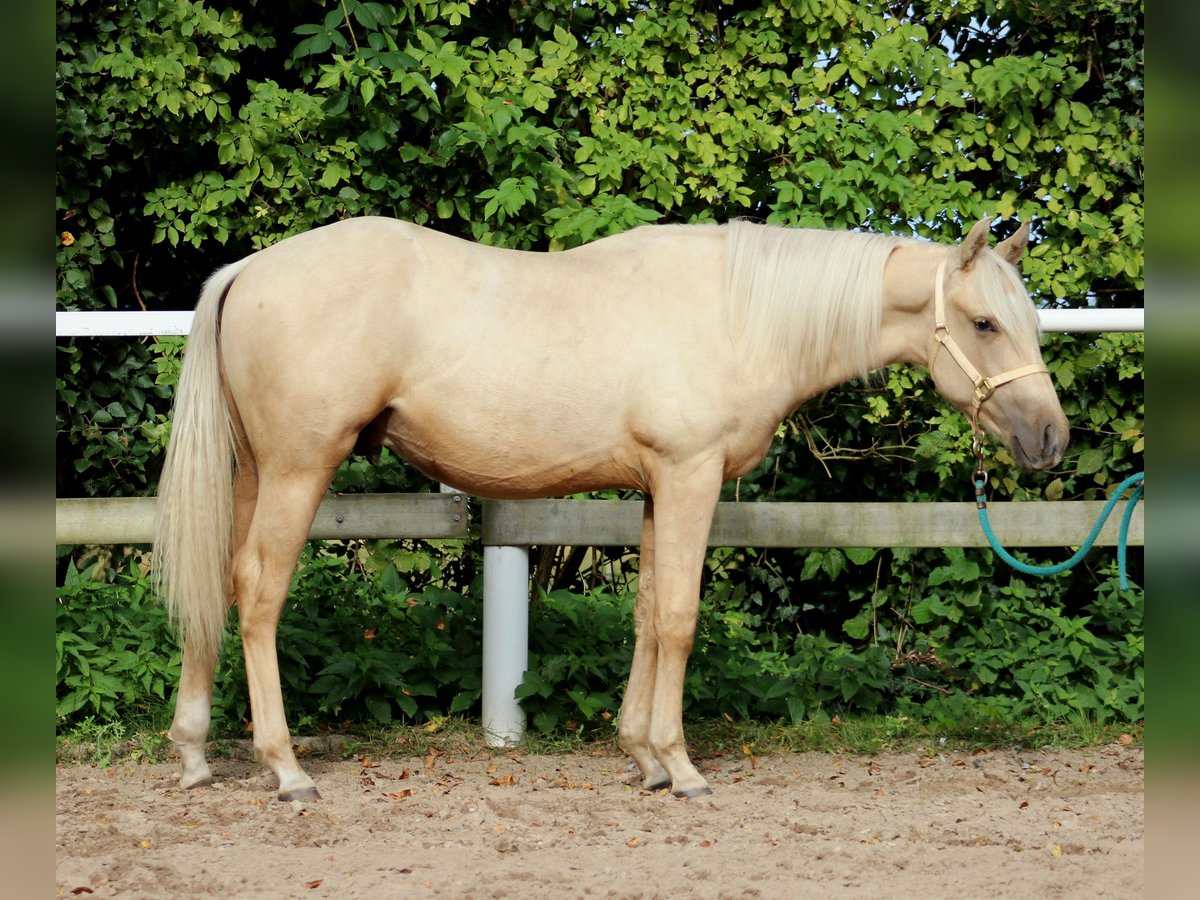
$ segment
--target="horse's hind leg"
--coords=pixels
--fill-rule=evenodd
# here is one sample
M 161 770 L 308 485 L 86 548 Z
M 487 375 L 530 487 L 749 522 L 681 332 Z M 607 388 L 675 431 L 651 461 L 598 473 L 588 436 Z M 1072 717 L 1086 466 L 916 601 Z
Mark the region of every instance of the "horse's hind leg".
M 211 650 L 198 648 L 189 641 L 184 646 L 179 687 L 176 697 L 176 707 L 169 735 L 176 746 L 182 762 L 180 785 L 184 788 L 204 787 L 212 784 L 212 776 L 205 755 L 205 748 L 210 724 L 212 691 L 216 657 Z
M 291 577 L 322 496 L 332 478 L 333 468 L 309 468 L 280 471 L 259 470 L 258 500 L 248 534 L 233 563 L 233 584 L 238 607 L 253 723 L 254 756 L 269 766 L 279 779 L 279 800 L 320 799 L 314 783 L 296 761 L 285 717 L 276 649 L 276 626 L 287 596 Z
M 169 736 L 176 745 L 182 763 L 181 786 L 185 788 L 203 787 L 212 783 L 212 775 L 204 754 L 211 720 L 211 706 L 216 657 L 211 650 L 198 648 L 186 640 L 182 658 L 180 683 L 176 698 L 176 707 Z M 251 463 L 240 465 L 234 482 L 235 522 L 233 549 L 235 554 L 244 541 L 253 512 L 257 491 L 257 476 Z M 233 603 L 232 585 L 226 587 L 226 608 Z

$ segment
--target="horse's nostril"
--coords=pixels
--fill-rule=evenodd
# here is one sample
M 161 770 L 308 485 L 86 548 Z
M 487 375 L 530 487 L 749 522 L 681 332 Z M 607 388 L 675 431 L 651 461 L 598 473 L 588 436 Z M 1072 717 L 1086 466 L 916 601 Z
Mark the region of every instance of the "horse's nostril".
M 1042 453 L 1043 459 L 1051 460 L 1052 464 L 1060 460 L 1065 447 L 1065 431 L 1061 431 L 1052 423 L 1045 426 L 1043 436 Z

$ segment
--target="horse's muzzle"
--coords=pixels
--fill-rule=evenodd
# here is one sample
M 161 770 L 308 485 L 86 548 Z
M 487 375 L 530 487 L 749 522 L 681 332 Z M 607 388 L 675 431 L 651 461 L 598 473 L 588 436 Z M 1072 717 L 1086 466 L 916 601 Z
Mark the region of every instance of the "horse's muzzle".
M 1017 463 L 1023 468 L 1033 470 L 1043 470 L 1053 467 L 1061 461 L 1069 439 L 1069 431 L 1066 421 L 1045 423 L 1039 430 L 1030 429 L 1026 431 L 1019 430 L 1012 435 L 1011 446 Z

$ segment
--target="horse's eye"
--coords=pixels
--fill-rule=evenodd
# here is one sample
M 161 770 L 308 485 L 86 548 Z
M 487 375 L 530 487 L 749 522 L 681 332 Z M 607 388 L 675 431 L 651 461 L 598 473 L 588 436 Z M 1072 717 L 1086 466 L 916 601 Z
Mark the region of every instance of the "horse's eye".
M 990 319 L 981 317 L 976 319 L 974 323 L 976 331 L 980 333 L 994 333 L 998 330 L 995 325 Z

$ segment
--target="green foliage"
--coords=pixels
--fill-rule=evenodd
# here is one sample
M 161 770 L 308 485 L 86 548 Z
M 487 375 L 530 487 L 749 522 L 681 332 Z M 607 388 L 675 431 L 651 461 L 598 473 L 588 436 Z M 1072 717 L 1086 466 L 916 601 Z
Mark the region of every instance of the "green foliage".
M 317 548 L 306 549 L 292 589 L 292 600 L 279 623 L 277 640 L 282 684 L 289 717 L 292 722 L 350 722 L 387 724 L 395 720 L 420 721 L 448 713 L 458 714 L 477 709 L 481 689 L 480 602 L 430 583 L 429 557 L 423 553 L 399 553 L 374 573 L 361 554 L 334 554 Z M 240 635 L 232 633 L 217 682 L 225 685 L 214 705 L 228 723 L 250 718 L 250 712 L 243 674 Z M 420 587 L 413 590 L 401 569 L 410 569 Z
M 529 667 L 517 693 L 534 727 L 545 732 L 560 728 L 573 731 L 613 720 L 619 709 L 622 689 L 628 675 L 632 652 L 631 630 L 633 598 L 629 594 L 617 595 L 601 590 L 579 595 L 564 590 L 543 594 L 531 605 Z
M 205 5 L 201 3 L 57 1 L 56 265 L 59 309 L 189 308 L 213 268 L 288 235 L 355 214 L 398 216 L 489 244 L 555 251 L 648 222 L 725 220 L 740 215 L 788 225 L 863 228 L 953 241 L 982 213 L 1035 220 L 1033 247 L 1023 266 L 1031 293 L 1042 306 L 1141 306 L 1144 287 L 1142 3 L 1119 0 L 940 0 L 910 8 L 881 0 L 783 3 L 444 2 Z M 1118 594 L 1102 549 L 1073 574 L 1031 584 L 995 567 L 990 553 L 838 549 L 764 552 L 732 547 L 712 553 L 705 574 L 705 613 L 689 679 L 689 714 L 804 717 L 898 709 L 987 718 L 1141 715 L 1141 590 Z M 438 557 L 395 542 L 335 556 L 310 553 L 279 634 L 289 715 L 317 719 L 415 718 L 472 708 L 477 553 L 467 544 Z M 964 418 L 938 399 L 923 371 L 896 367 L 813 400 L 785 423 L 762 465 L 726 490 L 725 499 L 946 501 L 969 497 L 970 437 Z M 58 495 L 147 495 L 156 485 L 181 341 L 62 340 L 55 374 Z M 1073 429 L 1070 453 L 1053 472 L 1021 474 L 1003 449 L 992 452 L 993 492 L 1003 500 L 1095 498 L 1144 465 L 1143 339 L 1141 335 L 1051 335 L 1045 353 Z M 625 586 L 637 567 L 608 554 L 618 574 L 583 581 L 582 554 L 560 554 L 551 591 L 534 607 L 534 662 L 523 692 L 536 724 L 593 726 L 615 712 L 630 647 Z M 110 585 L 84 580 L 65 558 L 60 564 L 59 712 L 72 721 L 160 703 L 172 661 L 131 663 L 144 646 L 170 647 L 131 564 Z M 380 466 L 355 456 L 337 474 L 336 490 L 428 490 L 428 482 L 386 452 Z M 226 723 L 246 715 L 233 638 L 216 700 Z M 1038 549 L 1030 562 L 1058 561 L 1062 554 Z M 1141 552 L 1132 552 L 1131 575 L 1140 580 Z
M 934 590 L 897 617 L 912 635 L 895 635 L 881 603 L 866 641 L 773 626 L 758 615 L 705 598 L 685 688 L 688 718 L 824 722 L 882 715 L 906 715 L 945 725 L 1133 721 L 1144 717 L 1143 616 L 1140 593 L 1119 593 L 1111 571 L 1086 608 L 1075 614 L 1056 602 L 1051 584 L 1001 578 L 953 549 L 927 579 Z M 391 561 L 374 572 L 359 554 L 329 553 L 337 544 L 306 551 L 278 632 L 279 659 L 287 716 L 298 729 L 350 725 L 369 727 L 479 713 L 482 626 L 478 599 L 428 583 L 442 574 L 413 561 L 415 590 Z M 110 583 L 93 580 L 72 566 L 59 594 L 56 642 L 58 726 L 76 733 L 132 719 L 163 721 L 181 662 L 160 606 L 151 600 L 145 575 L 136 567 L 116 574 Z M 581 594 L 559 590 L 539 597 L 531 609 L 530 666 L 518 693 L 536 730 L 584 733 L 611 730 L 632 658 L 632 594 L 599 590 Z M 238 735 L 249 717 L 239 634 L 233 628 L 219 663 L 214 698 L 214 731 Z
M 413 721 L 476 710 L 480 694 L 480 637 L 479 602 L 431 583 L 442 575 L 428 553 L 388 547 L 383 554 L 333 552 L 339 545 L 321 545 L 306 549 L 293 585 L 292 599 L 278 626 L 280 672 L 289 719 L 303 728 L 315 722 L 387 724 L 397 718 Z M 147 577 L 137 565 L 116 572 L 99 565 L 85 576 L 69 561 L 65 583 L 58 591 L 57 654 L 57 714 L 60 727 L 76 726 L 90 716 L 99 724 L 130 717 L 146 717 L 165 706 L 179 678 L 180 657 L 163 608 L 152 596 Z M 239 633 L 234 622 L 218 663 L 213 715 L 218 732 L 237 733 L 250 716 Z
M 1119 592 L 1114 565 L 1103 566 L 1103 578 L 1092 587 L 1092 600 L 1076 611 L 1063 604 L 1057 586 L 1049 580 L 1028 580 L 968 561 L 961 550 L 946 550 L 948 564 L 934 569 L 928 583 L 941 587 L 907 609 L 911 621 L 923 634 L 908 658 L 919 684 L 940 684 L 941 696 L 912 694 L 913 705 L 900 707 L 943 718 L 963 717 L 1002 721 L 1065 721 L 1084 717 L 1092 721 L 1136 721 L 1144 717 L 1144 643 L 1143 596 L 1141 591 Z
M 88 717 L 100 723 L 122 719 L 151 717 L 168 703 L 168 687 L 173 691 L 178 679 L 180 657 L 171 640 L 164 609 L 150 591 L 147 579 L 137 570 L 111 584 L 82 576 L 73 563 L 68 563 L 63 586 L 59 588 L 56 609 L 56 715 L 59 723 L 81 721 Z

